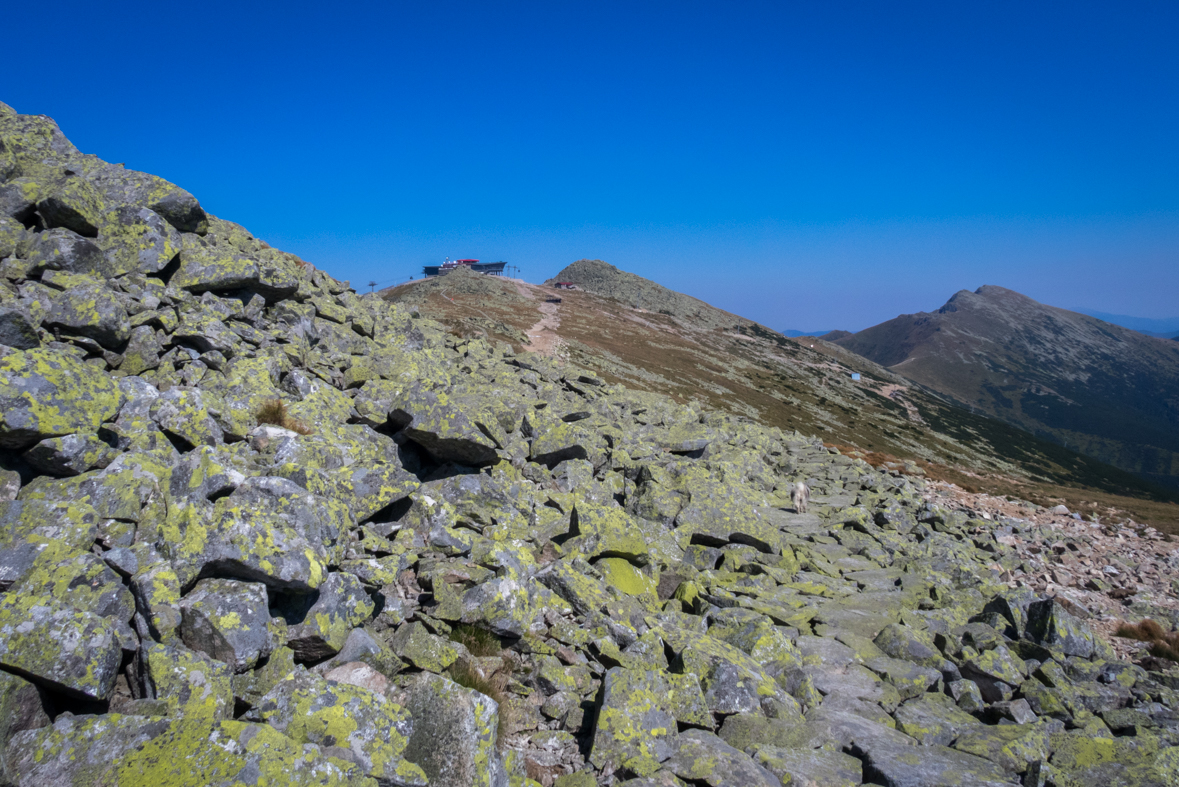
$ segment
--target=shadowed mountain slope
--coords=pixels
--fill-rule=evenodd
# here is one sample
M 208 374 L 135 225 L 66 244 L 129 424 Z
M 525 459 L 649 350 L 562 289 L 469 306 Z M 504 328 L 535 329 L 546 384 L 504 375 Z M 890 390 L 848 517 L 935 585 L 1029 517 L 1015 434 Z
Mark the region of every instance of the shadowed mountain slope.
M 983 286 L 975 292 L 959 291 L 937 312 L 903 315 L 835 342 L 841 346 L 973 408 L 1158 483 L 1179 488 L 1179 343 L 1152 337 L 1081 314 L 1044 305 L 1018 293 L 996 286 Z

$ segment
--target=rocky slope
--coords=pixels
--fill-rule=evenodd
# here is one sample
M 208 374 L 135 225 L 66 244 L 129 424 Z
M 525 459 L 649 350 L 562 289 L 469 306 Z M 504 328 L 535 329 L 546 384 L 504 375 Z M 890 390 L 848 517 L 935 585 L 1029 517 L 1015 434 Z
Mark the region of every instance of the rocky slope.
M 836 343 L 971 407 L 1163 485 L 1179 488 L 1179 345 L 1086 316 L 1045 305 L 1002 287 L 985 286 L 973 293 L 962 290 L 935 312 L 901 316 L 850 336 L 834 339 Z
M 821 435 L 828 445 L 855 446 L 876 455 L 915 462 L 935 477 L 956 480 L 983 478 L 991 490 L 1053 504 L 1063 499 L 1075 507 L 1091 502 L 1098 491 L 1127 516 L 1179 529 L 1179 506 L 1144 502 L 1158 488 L 1133 475 L 1034 436 L 1004 422 L 972 412 L 906 378 L 837 345 L 812 338 L 789 339 L 747 319 L 730 314 L 599 261 L 584 260 L 567 267 L 550 281 L 573 281 L 580 289 L 569 291 L 461 271 L 442 277 L 410 282 L 384 291 L 381 296 L 446 324 L 456 336 L 481 336 L 575 362 L 603 379 L 705 405 L 791 431 Z M 631 305 L 640 300 L 651 308 Z
M 206 215 L 186 191 L 78 154 L 48 118 L 20 116 L 0 104 L 1 222 L 0 485 L 0 783 L 23 785 L 516 785 L 1057 784 L 1172 784 L 1179 775 L 1179 675 L 1168 661 L 1121 661 L 1074 604 L 1017 581 L 1036 567 L 1026 547 L 1057 536 L 1034 508 L 999 517 L 966 509 L 920 479 L 872 467 L 801 435 L 606 381 L 569 362 L 455 334 L 260 243 L 241 227 Z M 1167 620 L 1176 599 L 1145 586 L 1131 614 Z M 815 492 L 808 513 L 792 510 L 788 489 L 804 478 Z

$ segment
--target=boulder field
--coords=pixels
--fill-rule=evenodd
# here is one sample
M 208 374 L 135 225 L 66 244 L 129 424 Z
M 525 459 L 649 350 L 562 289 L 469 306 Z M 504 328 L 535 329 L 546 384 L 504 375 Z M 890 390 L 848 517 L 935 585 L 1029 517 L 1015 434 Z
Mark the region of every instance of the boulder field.
M 608 383 L 556 359 L 455 336 L 413 312 L 346 285 L 203 210 L 192 195 L 164 181 L 80 154 L 51 120 L 0 107 L 0 784 L 71 785 L 630 785 L 1167 785 L 1179 782 L 1179 672 L 1121 661 L 1066 601 L 1010 580 L 1024 559 L 1011 544 L 1045 535 L 1026 518 L 973 519 L 968 511 L 927 501 L 923 478 L 872 467 L 800 434 Z M 794 512 L 789 490 L 800 480 L 813 490 L 808 513 Z

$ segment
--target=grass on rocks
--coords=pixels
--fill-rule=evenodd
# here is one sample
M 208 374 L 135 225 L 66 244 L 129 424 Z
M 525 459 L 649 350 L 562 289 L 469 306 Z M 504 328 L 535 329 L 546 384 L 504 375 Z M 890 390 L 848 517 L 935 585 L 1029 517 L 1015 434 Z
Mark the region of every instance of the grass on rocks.
M 482 658 L 487 657 L 500 657 L 503 653 L 503 649 L 500 639 L 494 634 L 486 629 L 464 624 L 458 624 L 450 632 L 450 640 L 462 645 L 474 656 Z
M 459 685 L 478 692 L 494 700 L 498 704 L 497 721 L 497 747 L 502 751 L 506 743 L 507 737 L 513 728 L 514 714 L 510 702 L 511 696 L 507 689 L 511 676 L 511 666 L 512 662 L 505 660 L 501 669 L 489 670 L 473 659 L 461 656 L 449 669 L 449 678 Z
M 289 414 L 286 403 L 280 399 L 270 399 L 263 402 L 254 414 L 259 425 L 266 424 L 278 426 L 303 435 L 308 435 L 313 432 L 307 424 Z
M 1179 662 L 1179 631 L 1166 632 L 1161 625 L 1152 619 L 1145 619 L 1136 624 L 1122 623 L 1117 627 L 1115 634 L 1120 637 L 1150 643 L 1149 653 L 1153 656 Z

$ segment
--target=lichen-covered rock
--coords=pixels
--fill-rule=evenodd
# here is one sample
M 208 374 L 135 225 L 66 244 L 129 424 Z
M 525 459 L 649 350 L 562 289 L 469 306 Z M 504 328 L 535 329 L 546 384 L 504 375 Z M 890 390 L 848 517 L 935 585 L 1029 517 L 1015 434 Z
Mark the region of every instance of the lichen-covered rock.
M 0 781 L 7 784 L 15 783 L 16 776 L 5 751 L 9 740 L 19 732 L 37 729 L 51 725 L 51 721 L 44 708 L 41 689 L 20 677 L 0 670 Z
M 1082 729 L 1066 733 L 1056 733 L 1051 736 L 1052 755 L 1049 768 L 1043 770 L 1051 774 L 1054 783 L 1063 787 L 1081 787 L 1085 785 L 1125 784 L 1146 787 L 1161 787 L 1172 784 L 1179 771 L 1179 746 L 1161 747 L 1158 738 L 1133 736 L 1113 737 L 1106 733 L 1093 734 Z
M 710 621 L 709 636 L 723 641 L 750 655 L 757 663 L 765 665 L 775 661 L 780 670 L 788 663 L 801 666 L 801 654 L 786 634 L 765 615 L 741 608 L 729 608 L 717 612 Z
M 216 446 L 223 442 L 223 433 L 215 420 L 210 417 L 202 393 L 198 390 L 175 388 L 163 393 L 153 401 L 150 407 L 150 416 L 165 433 L 179 439 L 182 444 L 193 447 L 205 445 Z
M 265 722 L 295 741 L 320 746 L 325 754 L 355 763 L 361 770 L 383 784 L 426 785 L 426 776 L 418 766 L 402 758 L 413 726 L 408 711 L 381 695 L 357 686 L 329 681 L 299 668 L 275 685 L 248 714 L 248 719 Z
M 231 676 L 235 706 L 235 710 L 254 708 L 262 697 L 296 668 L 293 651 L 285 646 L 278 646 L 264 663 L 253 670 Z
M 95 188 L 88 180 L 71 174 L 55 183 L 37 203 L 37 210 L 47 227 L 64 227 L 87 237 L 95 237 L 98 233 L 98 226 L 103 223 L 101 198 Z
M 95 242 L 68 229 L 50 229 L 37 234 L 28 247 L 24 255 L 29 265 L 31 274 L 49 270 L 59 270 L 81 274 L 91 274 L 104 277 L 111 273 L 108 261 L 102 250 Z
M 26 314 L 17 308 L 3 307 L 0 311 L 0 344 L 20 350 L 34 349 L 39 346 L 41 342 L 37 332 L 36 323 Z
M 950 787 L 1011 787 L 1012 781 L 1001 767 L 979 757 L 937 745 L 914 747 L 882 741 L 870 746 L 864 758 L 864 779 L 892 787 L 924 787 L 929 784 Z
M 579 552 L 587 558 L 604 557 L 615 557 L 645 562 L 649 556 L 648 546 L 632 517 L 616 506 L 580 504 L 574 510 L 571 516 L 570 532 L 573 536 L 566 544 L 567 549 Z
M 110 696 L 118 674 L 122 653 L 114 628 L 106 619 L 49 598 L 5 592 L 0 598 L 0 665 L 41 685 L 79 699 L 102 700 Z
M 116 350 L 131 336 L 131 321 L 123 304 L 114 294 L 103 285 L 95 283 L 75 287 L 62 293 L 53 303 L 53 307 L 45 318 L 46 327 L 93 339 L 107 349 Z
M 233 673 L 227 664 L 186 648 L 152 644 L 144 646 L 143 657 L 146 667 L 146 682 L 150 686 L 151 696 L 164 701 L 177 713 L 186 717 L 215 720 L 232 718 L 234 709 L 234 695 L 231 682 Z
M 503 765 L 496 751 L 499 707 L 495 701 L 474 690 L 466 689 L 445 678 L 424 672 L 407 687 L 404 705 L 412 719 L 413 729 L 403 756 L 407 760 L 419 766 L 428 778 L 430 787 L 490 787 L 506 781 Z
M 1005 725 L 976 725 L 963 731 L 951 745 L 957 750 L 976 755 L 995 763 L 1010 773 L 1023 773 L 1032 762 L 1047 761 L 1049 753 L 1049 731 L 1045 725 L 1027 724 L 1009 724 Z
M 105 374 L 65 353 L 47 348 L 37 348 L 0 356 L 0 448 L 22 448 L 44 439 L 81 432 L 96 432 L 101 423 L 114 416 L 122 402 L 121 394 L 116 384 Z
M 915 463 L 873 465 L 809 438 L 710 407 L 603 382 L 636 369 L 589 369 L 449 329 L 387 299 L 443 285 L 457 299 L 504 283 L 464 272 L 392 293 L 364 295 L 229 222 L 206 215 L 192 195 L 161 180 L 80 154 L 48 118 L 23 116 L 0 104 L 0 705 L 16 708 L 3 780 L 35 784 L 536 784 L 635 784 L 880 783 L 1173 784 L 1177 677 L 1153 656 L 1128 665 L 1081 619 L 1111 613 L 1174 623 L 1165 580 L 1169 545 L 1151 529 L 1121 528 L 1116 563 L 1105 552 L 1112 529 L 977 495 L 990 520 L 954 501 L 962 492 L 922 480 Z M 801 480 L 813 491 L 810 512 L 797 514 L 790 493 Z M 464 322 L 520 342 L 516 329 L 479 317 Z M 1118 612 L 1105 594 L 1113 585 L 1139 594 Z M 820 368 L 784 360 L 776 369 L 814 375 Z
M 227 664 L 237 674 L 253 668 L 259 660 L 269 655 L 274 647 L 266 589 L 262 584 L 216 579 L 201 580 L 180 603 L 181 620 L 180 633 L 186 646 Z
M 826 787 L 856 787 L 862 783 L 862 763 L 857 759 L 847 754 L 823 749 L 791 749 L 769 745 L 758 745 L 752 754 L 758 765 L 778 777 L 783 785 L 822 785 Z
M 543 626 L 544 611 L 566 607 L 547 588 L 531 579 L 520 580 L 510 575 L 481 583 L 462 594 L 460 621 L 465 623 L 480 624 L 498 635 L 518 637 L 537 630 Z
M 784 693 L 775 682 L 754 659 L 727 643 L 709 636 L 681 635 L 667 638 L 674 649 L 682 648 L 672 667 L 673 671 L 696 674 L 704 690 L 709 707 L 713 713 L 722 714 L 758 712 L 764 700 L 781 699 Z
M 174 785 L 178 787 L 207 787 L 211 785 L 280 784 L 303 787 L 377 787 L 355 764 L 329 756 L 316 747 L 304 747 L 267 725 L 224 720 L 154 718 L 113 714 L 102 716 L 63 717 L 51 727 L 19 733 L 9 744 L 8 753 L 19 784 L 54 784 L 63 787 L 86 787 L 97 784 L 140 785 Z
M 331 573 L 318 588 L 318 596 L 304 614 L 301 621 L 293 622 L 288 637 L 288 646 L 292 648 L 299 660 L 315 662 L 335 655 L 341 649 L 352 630 L 371 617 L 374 610 L 374 604 L 361 583 L 352 575 L 344 573 Z
M 417 668 L 437 673 L 441 673 L 457 660 L 459 654 L 456 648 L 449 641 L 428 632 L 422 623 L 412 622 L 402 625 L 389 639 L 389 645 L 397 655 Z
M 331 659 L 316 667 L 317 671 L 326 674 L 336 667 L 360 663 L 372 668 L 381 674 L 390 678 L 395 675 L 402 669 L 403 665 L 397 656 L 385 642 L 375 637 L 364 628 L 354 628 L 348 635 L 341 650 Z
M 138 612 L 137 620 L 142 620 L 145 637 L 166 644 L 174 644 L 181 621 L 180 601 L 181 597 L 180 580 L 172 566 L 157 557 L 155 562 L 141 566 L 131 577 L 130 586 L 136 601 Z
M 107 256 L 116 275 L 132 272 L 151 274 L 160 272 L 179 254 L 182 244 L 180 234 L 157 213 L 147 207 L 124 207 L 118 211 L 114 221 L 104 224 L 98 243 Z
M 924 667 L 940 669 L 945 662 L 945 658 L 938 650 L 932 639 L 926 633 L 895 623 L 887 626 L 878 633 L 873 642 L 886 654 L 894 658 L 907 660 Z
M 902 700 L 920 696 L 941 680 L 941 674 L 936 670 L 919 666 L 910 662 L 883 656 L 868 660 L 865 665 L 873 672 L 889 682 L 897 691 Z
M 90 470 L 105 468 L 118 454 L 109 445 L 95 435 L 75 434 L 43 440 L 25 452 L 22 457 L 37 469 L 47 474 L 61 476 L 77 475 Z
M 949 746 L 963 733 L 983 725 L 978 719 L 958 708 L 951 698 L 943 694 L 929 694 L 905 702 L 896 709 L 895 716 L 897 729 L 913 738 L 923 745 L 936 745 Z
M 779 787 L 781 780 L 771 772 L 759 765 L 748 755 L 730 746 L 712 733 L 694 728 L 679 736 L 677 749 L 664 765 L 667 770 L 684 780 L 713 787 L 723 787 L 730 784 L 750 785 L 750 787 Z
M 1086 659 L 1094 653 L 1094 637 L 1092 632 L 1079 620 L 1065 610 L 1061 604 L 1053 599 L 1046 599 L 1029 604 L 1027 614 L 1026 631 L 1028 638 L 1037 643 L 1059 648 L 1068 656 L 1078 656 Z
M 193 292 L 220 291 L 246 288 L 259 283 L 258 262 L 243 255 L 235 249 L 219 244 L 214 238 L 185 233 L 182 237 L 181 265 L 170 281 L 173 286 Z
M 62 542 L 69 551 L 87 550 L 97 539 L 99 515 L 91 506 L 85 503 L 59 503 L 36 500 L 0 502 L 0 549 L 6 549 L 27 537 L 33 536 L 41 541 L 54 540 Z
M 495 419 L 486 405 L 471 397 L 457 396 L 441 391 L 424 390 L 421 386 L 413 386 L 402 393 L 395 405 L 390 417 L 405 425 L 404 433 L 440 461 L 450 461 L 469 466 L 483 465 L 497 460 L 499 444 L 490 436 Z
M 1008 690 L 1003 687 L 1016 687 L 1022 682 L 1026 674 L 1026 665 L 1005 646 L 1001 645 L 995 648 L 985 651 L 965 661 L 962 666 L 962 674 L 977 683 L 985 699 L 992 701 L 1011 698 L 1002 696 Z
M 711 728 L 713 723 L 698 680 L 694 675 L 675 675 L 660 670 L 642 671 L 613 668 L 607 673 L 603 685 L 603 697 L 589 760 L 599 767 L 624 767 L 641 775 L 649 775 L 677 751 L 679 723 Z
M 11 591 L 17 594 L 48 597 L 69 604 L 77 609 L 110 619 L 111 624 L 117 631 L 125 628 L 135 612 L 135 604 L 131 593 L 123 585 L 119 576 L 94 554 L 48 548 L 41 552 L 29 572 L 13 585 Z
M 292 526 L 298 522 L 282 512 L 246 504 L 232 494 L 215 501 L 212 513 L 199 506 L 178 506 L 170 510 L 162 532 L 171 560 L 183 587 L 189 587 L 200 575 L 213 573 L 265 584 L 278 590 L 308 593 L 319 587 L 327 573 L 326 567 L 334 545 L 313 541 Z

